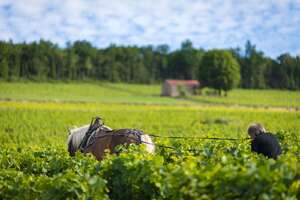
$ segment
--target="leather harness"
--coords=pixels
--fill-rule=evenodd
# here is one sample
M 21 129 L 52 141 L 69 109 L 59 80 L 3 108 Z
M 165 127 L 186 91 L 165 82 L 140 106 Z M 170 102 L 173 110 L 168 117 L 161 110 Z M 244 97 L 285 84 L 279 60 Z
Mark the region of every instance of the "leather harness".
M 92 119 L 90 126 L 85 135 L 79 147 L 82 152 L 83 152 L 96 141 L 97 138 L 102 138 L 110 136 L 116 136 L 127 137 L 137 142 L 137 144 L 142 144 L 143 142 L 141 138 L 141 137 L 144 133 L 140 130 L 136 129 L 130 129 L 110 130 L 106 130 L 103 128 L 103 124 L 100 117 L 96 117 L 95 120 Z M 121 130 L 123 130 L 124 131 L 120 133 L 116 133 Z

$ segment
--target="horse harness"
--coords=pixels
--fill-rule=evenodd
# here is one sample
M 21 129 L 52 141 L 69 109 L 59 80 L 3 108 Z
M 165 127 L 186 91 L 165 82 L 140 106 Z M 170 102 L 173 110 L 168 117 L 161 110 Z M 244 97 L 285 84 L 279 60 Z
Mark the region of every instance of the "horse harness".
M 110 136 L 115 137 L 115 136 L 120 137 L 126 137 L 126 138 L 134 140 L 137 144 L 142 144 L 143 142 L 141 138 L 141 137 L 144 133 L 140 130 L 136 129 L 124 129 L 112 130 L 108 130 L 103 127 L 104 124 L 101 122 L 101 118 L 97 117 L 96 118 L 94 122 L 92 119 L 92 121 L 89 128 L 85 134 L 85 135 L 79 147 L 82 152 L 83 152 L 89 147 L 95 143 L 96 139 L 108 137 Z
M 94 134 L 97 130 L 98 129 L 102 127 L 103 125 L 103 124 L 100 117 L 96 117 L 95 120 L 93 118 L 90 125 L 81 142 L 79 146 L 80 150 L 83 152 L 86 148 L 88 146 L 88 142 L 90 139 L 93 134 L 94 136 Z

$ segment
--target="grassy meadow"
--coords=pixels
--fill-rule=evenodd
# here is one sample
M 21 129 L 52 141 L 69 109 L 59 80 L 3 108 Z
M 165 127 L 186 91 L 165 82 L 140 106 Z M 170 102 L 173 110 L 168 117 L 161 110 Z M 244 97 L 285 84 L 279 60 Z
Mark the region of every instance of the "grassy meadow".
M 34 83 L 30 82 L 24 83 L 12 83 L 0 82 L 0 100 L 16 100 L 21 101 L 25 100 L 30 101 L 59 101 L 82 102 L 115 103 L 153 104 L 187 104 L 196 105 L 194 104 L 207 105 L 246 106 L 261 107 L 259 106 L 271 107 L 300 108 L 300 91 L 261 90 L 251 90 L 237 89 L 229 92 L 227 97 L 225 97 L 202 95 L 177 98 L 161 97 L 161 85 L 118 84 L 95 82 L 97 83 Z
M 99 83 L 8 83 L 0 82 L 0 199 L 150 199 L 300 199 L 300 145 L 299 141 L 300 123 L 300 92 L 264 90 L 233 90 L 228 97 L 200 96 L 181 98 L 160 97 L 160 85 L 142 85 Z M 103 116 L 105 124 L 113 128 L 137 128 L 146 132 L 160 135 L 226 137 L 234 137 L 242 140 L 230 141 L 154 139 L 155 144 L 174 146 L 176 150 L 157 148 L 155 155 L 147 154 L 142 147 L 133 146 L 123 152 L 120 156 L 108 155 L 104 161 L 98 162 L 91 156 L 84 156 L 79 153 L 74 158 L 70 158 L 66 150 L 67 129 L 89 123 L 93 116 Z M 277 161 L 251 153 L 246 131 L 248 125 L 253 122 L 261 122 L 267 129 L 275 134 L 281 143 L 283 153 Z

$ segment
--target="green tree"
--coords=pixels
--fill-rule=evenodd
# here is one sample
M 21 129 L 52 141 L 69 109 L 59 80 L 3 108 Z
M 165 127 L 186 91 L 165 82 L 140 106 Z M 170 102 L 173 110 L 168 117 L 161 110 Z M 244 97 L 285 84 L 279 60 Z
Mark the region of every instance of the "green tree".
M 14 45 L 11 41 L 10 43 L 10 50 L 8 58 L 9 74 L 9 79 L 12 80 L 18 80 L 18 79 L 20 76 L 20 55 L 21 49 L 19 44 Z
M 0 78 L 5 79 L 3 80 L 7 80 L 8 78 L 8 64 L 6 60 L 7 59 L 1 59 L 0 64 Z
M 299 77 L 300 75 L 299 70 L 300 68 L 299 57 L 293 57 L 287 53 L 281 55 L 277 58 L 277 62 L 275 62 L 272 68 L 271 73 L 271 78 L 270 85 L 275 88 L 288 89 L 294 90 L 298 88 L 299 88 Z
M 73 45 L 74 52 L 78 55 L 78 59 L 77 64 L 78 65 L 77 70 L 78 77 L 81 79 L 89 78 L 89 76 L 91 73 L 92 68 L 94 67 L 93 64 L 92 60 L 96 57 L 97 49 L 92 46 L 91 43 L 90 43 L 86 41 L 76 41 Z
M 196 76 L 199 64 L 201 61 L 201 59 L 203 52 L 202 50 L 198 50 L 194 48 L 191 41 L 187 40 L 181 43 L 181 49 L 174 52 L 170 54 L 169 59 L 169 71 L 172 78 L 185 79 L 192 79 L 197 78 Z
M 240 64 L 241 65 L 242 87 L 247 88 L 265 88 L 267 87 L 265 78 L 267 69 L 270 64 L 269 59 L 264 56 L 263 52 L 256 50 L 256 46 L 252 45 L 250 41 L 247 41 L 246 45 L 245 46 L 245 54 L 244 58 Z
M 228 93 L 226 92 L 239 85 L 240 79 L 240 67 L 238 63 L 230 52 L 223 50 L 212 50 L 205 53 L 202 59 L 201 65 L 200 66 L 198 75 L 201 85 L 211 87 L 219 91 L 220 96 L 222 90 L 225 91 L 225 97 Z
M 67 43 L 66 54 L 66 78 L 70 80 L 74 80 L 77 79 L 77 72 L 76 74 L 77 68 L 78 57 L 75 53 L 71 43 L 69 42 Z
M 0 78 L 6 80 L 8 79 L 9 73 L 9 68 L 7 60 L 8 58 L 9 51 L 9 47 L 5 42 L 1 42 L 0 40 Z

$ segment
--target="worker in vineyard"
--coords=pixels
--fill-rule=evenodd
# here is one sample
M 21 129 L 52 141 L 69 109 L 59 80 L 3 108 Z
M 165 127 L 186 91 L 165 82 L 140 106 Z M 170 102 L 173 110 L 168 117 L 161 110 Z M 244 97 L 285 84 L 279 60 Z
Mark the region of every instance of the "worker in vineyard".
M 277 158 L 281 153 L 281 148 L 279 143 L 275 136 L 271 133 L 267 132 L 264 127 L 260 124 L 259 123 L 255 123 L 250 125 L 248 129 L 248 133 L 252 140 L 251 143 L 251 151 L 260 154 L 262 154 L 269 158 L 277 159 Z

